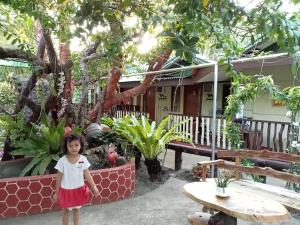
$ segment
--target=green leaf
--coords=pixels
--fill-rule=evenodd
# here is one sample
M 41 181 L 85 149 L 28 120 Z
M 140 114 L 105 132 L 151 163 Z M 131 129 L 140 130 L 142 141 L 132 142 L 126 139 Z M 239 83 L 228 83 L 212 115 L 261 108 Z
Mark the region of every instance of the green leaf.
M 298 67 L 297 63 L 293 63 L 291 67 L 291 72 L 294 79 L 296 78 L 297 74 Z
M 53 155 L 49 155 L 49 156 L 43 159 L 38 166 L 39 170 L 38 174 L 39 173 L 41 175 L 43 175 L 44 174 L 46 170 L 53 158 Z
M 32 168 L 42 160 L 40 157 L 40 155 L 39 155 L 34 158 L 32 160 L 21 172 L 19 176 L 22 177 L 26 175 Z

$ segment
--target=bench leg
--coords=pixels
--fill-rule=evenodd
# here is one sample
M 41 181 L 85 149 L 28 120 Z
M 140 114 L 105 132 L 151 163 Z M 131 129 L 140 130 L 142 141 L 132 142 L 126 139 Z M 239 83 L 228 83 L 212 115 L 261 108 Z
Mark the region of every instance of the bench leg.
M 175 171 L 177 171 L 181 169 L 182 165 L 182 152 L 180 151 L 175 151 Z
M 233 217 L 223 213 L 224 212 L 219 212 L 209 218 L 208 224 L 211 225 L 237 225 L 237 218 Z

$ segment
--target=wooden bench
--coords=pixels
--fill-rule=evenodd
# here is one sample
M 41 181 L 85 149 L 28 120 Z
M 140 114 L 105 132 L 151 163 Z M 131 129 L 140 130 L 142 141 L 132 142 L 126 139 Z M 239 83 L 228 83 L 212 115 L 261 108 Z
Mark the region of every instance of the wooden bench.
M 182 161 L 182 152 L 186 153 L 191 154 L 208 157 L 212 157 L 212 151 L 210 146 L 205 146 L 196 144 L 194 146 L 190 144 L 181 142 L 170 142 L 166 147 L 171 150 L 175 150 L 175 170 L 179 170 L 181 169 Z M 283 161 L 278 160 L 260 159 L 256 158 L 251 160 L 257 165 L 263 166 L 266 167 L 270 167 L 276 170 L 279 170 L 288 169 L 288 163 Z M 216 149 L 215 158 L 218 159 L 223 158 L 218 155 L 218 151 L 230 151 L 228 150 Z M 231 159 L 227 157 L 227 159 L 229 159 L 230 160 Z
M 287 163 L 300 163 L 300 155 L 276 152 L 266 151 L 250 150 L 232 151 L 225 150 L 221 151 L 218 151 L 217 156 L 220 158 L 235 158 L 235 163 L 234 163 L 219 159 L 214 161 L 207 161 L 198 163 L 202 171 L 202 181 L 205 181 L 207 176 L 208 167 L 215 165 L 219 168 L 222 168 L 228 170 L 235 171 L 235 176 L 238 180 L 229 185 L 239 186 L 246 189 L 251 193 L 251 191 L 256 192 L 260 192 L 261 194 L 278 201 L 288 208 L 300 211 L 300 195 L 297 193 L 284 188 L 270 185 L 253 182 L 246 180 L 240 179 L 242 173 L 253 174 L 268 176 L 283 180 L 287 182 L 294 183 L 300 183 L 300 175 L 291 174 L 287 172 L 279 171 L 273 169 L 269 167 L 258 167 L 260 166 L 244 167 L 241 163 L 242 158 L 260 158 L 283 161 Z

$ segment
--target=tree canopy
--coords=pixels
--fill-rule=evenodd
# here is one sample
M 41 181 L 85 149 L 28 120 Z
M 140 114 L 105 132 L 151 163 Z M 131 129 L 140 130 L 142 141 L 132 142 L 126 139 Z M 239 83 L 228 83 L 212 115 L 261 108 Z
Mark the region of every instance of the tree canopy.
M 35 62 L 34 66 L 42 66 L 54 74 L 54 85 L 57 93 L 63 94 L 65 99 L 69 98 L 71 88 L 71 79 L 81 81 L 84 88 L 91 80 L 108 80 L 103 83 L 111 93 L 104 93 L 103 98 L 110 97 L 114 103 L 106 104 L 108 108 L 114 104 L 118 104 L 122 100 L 144 92 L 154 76 L 145 79 L 145 84 L 129 92 L 115 94 L 120 75 L 126 71 L 126 67 L 140 67 L 145 64 L 150 64 L 148 70 L 159 70 L 159 67 L 154 67 L 157 63 L 161 65 L 169 56 L 171 51 L 189 61 L 198 53 L 207 55 L 222 62 L 240 56 L 249 45 L 254 45 L 264 40 L 271 40 L 278 43 L 281 50 L 294 54 L 299 51 L 300 37 L 300 13 L 296 12 L 291 14 L 280 10 L 282 5 L 288 1 L 276 0 L 267 0 L 255 1 L 255 6 L 242 5 L 236 0 L 162 0 L 136 0 L 115 1 L 107 0 L 45 0 L 41 1 L 15 0 L 7 0 L 0 2 L 0 32 L 10 43 L 9 47 L 15 47 L 22 51 L 9 52 L 1 50 L 4 46 L 0 45 L 0 58 L 8 57 L 12 58 L 17 57 L 30 61 Z M 154 49 L 146 54 L 141 54 L 138 50 L 138 46 L 145 35 L 151 35 L 155 37 L 158 43 Z M 77 45 L 86 46 L 83 52 L 74 52 L 69 43 L 77 37 Z M 66 82 L 59 85 L 59 74 L 64 74 Z M 69 95 L 58 90 L 60 85 L 64 85 Z M 84 90 L 82 96 L 82 103 L 84 102 L 87 94 Z M 294 0 L 289 2 L 297 4 L 299 0 Z M 227 74 L 235 77 L 234 73 Z M 54 53 L 59 51 L 59 56 Z M 47 55 L 50 60 L 45 60 Z M 159 59 L 163 60 L 158 63 Z

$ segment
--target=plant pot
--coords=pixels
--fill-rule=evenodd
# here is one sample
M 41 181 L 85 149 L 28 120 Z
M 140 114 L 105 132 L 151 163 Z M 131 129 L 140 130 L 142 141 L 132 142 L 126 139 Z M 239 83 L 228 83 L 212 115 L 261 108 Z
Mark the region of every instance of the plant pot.
M 86 135 L 85 136 L 86 141 L 89 143 L 93 140 L 93 138 L 97 136 L 97 135 L 101 133 L 101 128 L 99 124 L 95 123 L 90 123 L 92 124 L 89 124 L 85 131 Z
M 225 198 L 229 197 L 228 189 L 226 186 L 225 188 L 221 187 L 216 187 L 216 196 L 218 197 Z
M 154 159 L 148 160 L 150 159 L 145 159 L 145 165 L 146 165 L 149 176 L 151 182 L 160 181 L 161 177 L 160 178 L 161 172 L 161 166 L 159 161 L 157 160 L 159 159 Z

